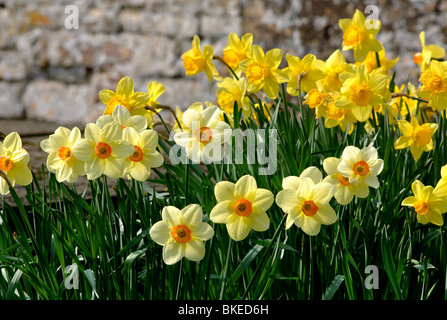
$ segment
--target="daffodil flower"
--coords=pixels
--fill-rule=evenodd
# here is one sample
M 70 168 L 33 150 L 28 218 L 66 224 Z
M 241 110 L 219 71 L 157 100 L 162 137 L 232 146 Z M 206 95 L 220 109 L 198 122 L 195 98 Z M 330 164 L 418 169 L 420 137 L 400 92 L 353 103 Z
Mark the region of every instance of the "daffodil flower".
M 180 210 L 173 206 L 164 207 L 162 213 L 162 220 L 155 223 L 150 230 L 150 237 L 158 244 L 163 246 L 163 260 L 166 264 L 171 265 L 177 263 L 184 257 L 192 261 L 198 261 L 202 260 L 205 254 L 205 248 L 204 241 L 211 239 L 214 234 L 214 230 L 209 224 L 202 222 L 203 218 L 202 208 L 196 204 L 191 204 Z
M 337 168 L 341 161 L 341 159 L 334 157 L 330 157 L 325 159 L 324 158 L 323 167 L 327 174 L 327 176 L 322 180 L 329 183 L 335 187 L 334 197 L 339 204 L 343 205 L 347 205 L 352 201 L 354 196 L 356 196 L 360 198 L 364 198 L 368 196 L 369 192 L 364 192 L 369 189 L 363 188 L 358 188 L 349 182 L 349 178 L 344 176 L 339 172 Z
M 97 179 L 103 174 L 111 178 L 117 179 L 123 177 L 124 167 L 124 159 L 132 155 L 135 150 L 133 145 L 126 141 L 122 140 L 123 130 L 118 122 L 112 122 L 105 125 L 102 129 L 97 125 L 93 123 L 88 123 L 85 128 L 85 139 L 81 139 L 74 143 L 71 151 L 75 157 L 85 162 L 85 171 L 88 179 L 93 180 Z
M 238 241 L 244 240 L 248 235 L 251 229 L 260 232 L 265 231 L 269 228 L 270 220 L 266 212 L 270 208 L 273 203 L 274 199 L 272 192 L 266 189 L 258 188 L 256 181 L 253 176 L 245 175 L 235 183 L 227 181 L 222 181 L 216 184 L 214 191 L 217 203 L 210 213 L 210 218 L 212 222 L 225 224 L 229 235 L 233 240 Z
M 315 55 L 311 54 L 306 55 L 303 59 L 289 54 L 287 54 L 286 59 L 289 65 L 283 71 L 287 73 L 288 79 L 287 92 L 293 96 L 297 96 L 299 94 L 298 87 L 302 91 L 308 92 L 313 89 L 317 88 L 316 82 L 320 80 L 325 76 L 324 70 L 325 66 L 324 61 L 317 59 Z
M 425 45 L 425 33 L 423 30 L 419 35 L 420 40 L 422 48 L 422 52 L 418 52 L 414 54 L 414 62 L 420 66 L 421 72 L 425 71 L 430 63 L 431 59 L 442 59 L 445 57 L 446 53 L 445 49 L 439 46 L 433 44 Z
M 316 82 L 318 90 L 324 90 L 327 92 L 339 91 L 341 87 L 342 83 L 339 77 L 341 73 L 352 72 L 353 70 L 353 65 L 347 63 L 343 54 L 338 49 L 333 52 L 325 62 L 323 71 L 324 73 L 324 77 Z
M 410 123 L 405 120 L 398 120 L 398 128 L 403 135 L 397 139 L 394 145 L 396 149 L 402 149 L 410 147 L 410 151 L 415 161 L 418 161 L 424 151 L 427 152 L 433 150 L 434 146 L 432 137 L 436 131 L 438 127 L 437 123 L 426 123 L 419 125 L 415 117 L 413 115 Z
M 413 196 L 408 197 L 402 201 L 402 205 L 405 206 L 413 207 L 417 215 L 417 219 L 419 223 L 423 224 L 432 223 L 439 226 L 443 225 L 443 219 L 442 214 L 447 212 L 447 201 L 445 197 L 440 198 L 434 194 L 434 188 L 431 186 L 425 186 L 420 180 L 415 180 L 412 185 Z
M 380 185 L 377 176 L 383 169 L 383 160 L 378 158 L 377 149 L 371 146 L 360 149 L 354 146 L 347 146 L 342 153 L 341 160 L 337 168 L 338 172 L 343 176 L 348 178 L 350 183 L 356 194 L 363 198 L 368 196 L 370 187 L 377 189 Z
M 134 85 L 132 79 L 128 77 L 123 77 L 119 82 L 116 88 L 116 92 L 109 90 L 101 90 L 99 94 L 100 99 L 106 106 L 104 114 L 111 116 L 116 106 L 121 105 L 127 108 L 131 115 L 140 115 L 145 116 L 150 123 L 152 123 L 152 114 L 144 107 L 150 98 L 148 93 L 134 91 Z
M 317 235 L 321 229 L 321 225 L 329 225 L 335 223 L 337 219 L 336 213 L 329 203 L 333 196 L 335 191 L 334 186 L 329 183 L 322 181 L 322 172 L 315 167 L 309 167 L 298 177 L 294 176 L 284 177 L 282 184 L 283 190 L 278 193 L 276 197 L 276 203 L 287 215 L 285 227 L 288 229 L 294 224 L 298 227 L 305 233 L 311 236 Z
M 43 140 L 40 144 L 42 150 L 48 153 L 46 162 L 48 170 L 53 173 L 54 173 L 58 182 L 68 181 L 70 183 L 75 182 L 79 176 L 85 175 L 84 162 L 75 157 L 72 152 L 72 148 L 75 143 L 81 139 L 81 131 L 76 127 L 71 130 L 64 127 L 59 127 L 54 133 L 50 135 L 48 139 Z
M 201 162 L 208 163 L 214 162 L 222 160 L 224 154 L 222 146 L 225 143 L 231 138 L 232 129 L 227 123 L 219 120 L 220 114 L 220 110 L 217 106 L 207 108 L 202 111 L 193 109 L 189 109 L 185 111 L 182 118 L 183 124 L 183 131 L 177 132 L 174 136 L 174 140 L 177 144 L 185 149 L 187 155 L 192 161 L 197 163 Z
M 369 74 L 364 64 L 361 64 L 357 69 L 355 74 L 351 73 L 343 73 L 344 81 L 340 93 L 342 94 L 335 99 L 335 106 L 339 108 L 350 109 L 358 121 L 365 122 L 370 117 L 373 107 L 384 103 L 383 98 L 383 93 L 385 90 L 388 83 L 388 77 L 380 72 L 375 72 L 379 69 L 377 69 L 371 74 Z
M 421 98 L 429 101 L 429 105 L 432 109 L 441 111 L 447 109 L 447 61 L 440 62 L 433 59 L 428 68 L 421 74 L 420 78 L 421 86 L 418 91 L 418 93 Z
M 241 78 L 238 80 L 228 77 L 223 79 L 217 83 L 217 102 L 220 107 L 227 115 L 232 116 L 234 109 L 234 103 L 237 103 L 239 109 L 242 109 L 244 119 L 248 119 L 252 112 L 249 99 L 246 93 L 247 89 L 247 83 L 245 78 Z
M 205 45 L 202 52 L 200 48 L 200 38 L 196 35 L 195 35 L 192 42 L 192 49 L 189 50 L 182 55 L 181 58 L 183 61 L 183 65 L 187 76 L 197 75 L 203 71 L 206 74 L 211 84 L 214 76 L 218 76 L 218 72 L 212 62 L 213 59 L 214 47 L 210 45 Z
M 261 47 L 253 44 L 251 52 L 249 57 L 240 63 L 240 67 L 242 71 L 246 76 L 247 80 L 247 91 L 253 93 L 263 90 L 264 92 L 269 98 L 274 99 L 278 96 L 279 90 L 279 84 L 288 81 L 287 75 L 283 70 L 279 70 L 278 68 L 282 60 L 282 50 L 275 48 L 269 51 L 265 54 Z
M 239 64 L 249 56 L 251 49 L 253 41 L 253 34 L 249 33 L 244 34 L 240 39 L 235 32 L 231 32 L 228 38 L 229 44 L 224 47 L 223 54 L 223 59 L 232 69 L 236 73 L 240 71 Z
M 128 157 L 124 159 L 124 176 L 129 175 L 137 181 L 146 181 L 149 177 L 151 172 L 151 168 L 156 168 L 161 166 L 164 161 L 163 156 L 155 149 L 158 145 L 158 136 L 156 132 L 152 130 L 146 130 L 139 132 L 131 127 L 126 127 L 123 132 L 123 140 L 131 143 L 134 147 L 134 152 Z
M 369 51 L 377 52 L 380 51 L 382 47 L 379 41 L 375 38 L 380 30 L 381 26 L 380 20 L 372 19 L 371 23 L 372 27 L 367 27 L 365 17 L 361 11 L 356 10 L 352 19 L 339 19 L 339 25 L 343 32 L 343 37 L 342 50 L 353 50 L 354 54 L 354 59 L 358 62 L 364 61 Z
M 28 166 L 29 160 L 29 155 L 27 151 L 22 148 L 22 142 L 18 132 L 12 132 L 6 136 L 3 142 L 0 142 L 0 168 L 5 174 L 12 187 L 14 187 L 16 183 L 24 186 L 29 185 L 32 181 L 32 173 Z M 4 178 L 0 177 L 0 193 L 4 195 L 9 194 L 9 186 L 7 182 Z

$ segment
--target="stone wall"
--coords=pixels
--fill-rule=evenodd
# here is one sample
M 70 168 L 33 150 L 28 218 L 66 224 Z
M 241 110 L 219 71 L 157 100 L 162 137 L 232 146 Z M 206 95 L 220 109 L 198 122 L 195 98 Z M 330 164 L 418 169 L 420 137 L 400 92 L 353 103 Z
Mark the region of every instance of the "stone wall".
M 336 49 L 341 47 L 342 36 L 338 23 L 338 18 L 351 18 L 356 8 L 363 11 L 366 5 L 373 4 L 379 8 L 379 17 L 383 25 L 378 37 L 385 45 L 389 58 L 401 57 L 398 65 L 400 82 L 409 75 L 417 80 L 417 69 L 412 61 L 414 52 L 420 51 L 419 32 L 425 29 L 427 41 L 447 48 L 447 1 L 396 0 L 392 1 L 350 1 L 274 0 L 270 1 L 250 0 L 133 0 L 121 1 L 102 0 L 0 0 L 0 118 L 17 118 L 40 119 L 62 123 L 83 123 L 95 120 L 104 110 L 97 93 L 102 89 L 114 89 L 121 76 L 131 76 L 137 91 L 146 91 L 149 81 L 155 80 L 164 84 L 167 90 L 159 99 L 159 103 L 185 108 L 195 101 L 215 101 L 215 84 L 210 84 L 204 74 L 186 78 L 180 55 L 191 47 L 192 37 L 198 33 L 203 44 L 215 45 L 215 54 L 220 55 L 231 31 L 241 35 L 250 31 L 254 36 L 254 43 L 261 45 L 265 50 L 276 47 L 299 57 L 311 52 L 324 60 Z M 64 23 L 69 13 L 64 12 L 67 5 L 75 5 L 79 10 L 79 29 L 66 30 Z M 351 52 L 346 52 L 346 58 L 351 59 Z

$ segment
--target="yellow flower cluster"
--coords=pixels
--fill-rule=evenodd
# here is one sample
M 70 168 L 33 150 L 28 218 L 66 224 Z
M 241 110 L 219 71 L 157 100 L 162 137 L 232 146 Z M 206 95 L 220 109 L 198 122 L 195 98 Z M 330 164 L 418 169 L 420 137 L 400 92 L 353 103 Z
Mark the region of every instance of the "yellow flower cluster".
M 421 126 L 433 128 L 433 124 L 429 122 L 432 114 L 447 109 L 447 62 L 441 62 L 432 59 L 442 59 L 445 55 L 445 49 L 435 45 L 425 45 L 425 35 L 422 31 L 420 35 L 422 53 L 415 54 L 414 60 L 421 68 L 421 86 L 418 90 L 410 83 L 400 86 L 395 85 L 390 71 L 400 59 L 389 60 L 386 56 L 385 48 L 376 38 L 381 26 L 380 20 L 366 21 L 362 12 L 356 10 L 352 19 L 339 19 L 339 25 L 343 33 L 342 51 L 353 51 L 354 62 L 349 64 L 340 50 L 333 52 L 326 61 L 321 60 L 311 53 L 302 58 L 286 53 L 287 67 L 280 69 L 284 54 L 277 47 L 265 53 L 260 46 L 253 44 L 253 34 L 247 33 L 240 38 L 234 33 L 229 33 L 228 44 L 223 51 L 223 58 L 214 55 L 214 48 L 210 45 L 206 45 L 202 54 L 199 37 L 194 37 L 192 48 L 182 56 L 187 76 L 194 75 L 204 71 L 212 83 L 213 77 L 217 82 L 217 104 L 230 120 L 232 117 L 235 103 L 243 112 L 244 119 L 248 119 L 251 114 L 255 118 L 253 106 L 258 99 L 251 99 L 262 93 L 274 101 L 278 96 L 280 85 L 287 83 L 287 93 L 293 96 L 300 96 L 304 92 L 305 104 L 315 111 L 316 118 L 324 118 L 324 127 L 331 128 L 337 126 L 352 133 L 356 123 L 363 122 L 368 133 L 372 131 L 371 121 L 378 115 L 387 113 L 390 123 L 399 124 L 399 129 L 406 138 L 410 132 L 401 129 L 407 115 L 417 118 Z M 422 139 L 415 139 L 417 146 L 404 139 L 396 143 L 396 149 L 409 146 L 416 162 L 420 157 L 421 151 L 431 151 L 427 132 Z M 231 69 L 232 77 L 221 77 L 213 65 L 213 59 L 222 61 Z
M 80 130 L 76 127 L 71 130 L 61 126 L 47 139 L 41 141 L 41 147 L 48 155 L 46 163 L 48 170 L 56 175 L 57 181 L 61 182 L 66 181 L 72 183 L 85 174 L 89 180 L 95 180 L 103 174 L 114 179 L 130 176 L 138 181 L 144 181 L 148 179 L 152 168 L 160 167 L 164 161 L 163 157 L 156 149 L 158 145 L 158 136 L 156 132 L 147 128 L 147 121 L 145 117 L 140 115 L 131 115 L 127 108 L 121 105 L 117 105 L 111 115 L 104 115 L 98 118 L 96 123 L 89 123 L 85 126 L 84 137 L 82 139 Z
M 286 223 L 286 230 L 294 224 L 307 234 L 313 237 L 319 233 L 322 225 L 330 225 L 337 221 L 337 214 L 331 206 L 329 201 L 334 197 L 339 204 L 345 205 L 351 202 L 354 196 L 365 199 L 369 193 L 369 186 L 376 189 L 380 186 L 377 176 L 382 171 L 383 161 L 378 158 L 377 150 L 372 146 L 361 149 L 349 146 L 344 151 L 340 159 L 334 158 L 327 158 L 324 162 L 324 168 L 328 175 L 324 179 L 320 170 L 315 167 L 310 167 L 304 170 L 299 177 L 293 176 L 285 177 L 282 182 L 283 190 L 276 195 L 276 204 L 287 214 Z M 215 184 L 214 193 L 217 203 L 211 211 L 208 218 L 213 222 L 219 224 L 225 224 L 230 238 L 236 241 L 242 241 L 248 236 L 251 230 L 261 232 L 268 230 L 271 221 L 267 213 L 275 201 L 273 193 L 269 190 L 258 187 L 255 178 L 249 175 L 244 175 L 235 183 L 228 181 L 222 181 Z M 155 223 L 151 229 L 150 234 L 154 241 L 163 246 L 163 259 L 168 264 L 177 263 L 183 256 L 194 261 L 201 260 L 204 255 L 204 246 L 203 241 L 210 239 L 214 233 L 212 228 L 206 223 L 202 222 L 202 209 L 196 204 L 188 206 L 182 210 L 169 206 L 164 208 L 162 214 L 162 221 Z

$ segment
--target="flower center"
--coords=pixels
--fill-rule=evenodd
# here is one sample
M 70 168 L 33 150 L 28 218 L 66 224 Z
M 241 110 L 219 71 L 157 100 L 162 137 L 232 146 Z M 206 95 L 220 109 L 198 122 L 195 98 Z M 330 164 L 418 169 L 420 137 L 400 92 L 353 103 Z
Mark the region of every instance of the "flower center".
M 305 201 L 302 206 L 301 208 L 304 214 L 307 216 L 311 217 L 315 215 L 319 208 L 318 207 L 313 201 Z
M 235 202 L 234 207 L 235 212 L 240 216 L 247 217 L 252 213 L 252 203 L 249 201 L 245 199 L 240 199 Z
M 352 46 L 352 47 L 356 46 L 365 40 L 366 36 L 365 31 L 353 25 L 351 25 L 345 32 L 343 35 L 343 39 L 347 46 Z
M 426 77 L 425 78 L 423 83 L 426 87 L 429 92 L 434 93 L 441 93 L 447 90 L 447 83 L 446 79 L 436 74 L 431 74 Z M 422 82 L 422 77 L 421 80 Z
M 347 109 L 343 109 L 336 107 L 334 103 L 329 103 L 328 108 L 326 111 L 326 116 L 331 119 L 338 121 L 336 122 L 341 122 L 345 117 L 348 114 L 349 110 Z
M 183 225 L 178 225 L 171 229 L 171 234 L 172 236 L 177 242 L 182 243 L 186 243 L 190 241 L 191 239 L 191 231 L 187 226 Z
M 71 150 L 67 147 L 62 146 L 58 151 L 58 155 L 61 160 L 66 161 L 70 160 L 72 156 L 72 154 Z
M 423 61 L 423 56 L 421 52 L 416 52 L 418 53 L 415 53 L 413 58 L 415 63 L 417 64 L 421 64 Z
M 324 91 L 318 91 L 318 89 L 312 89 L 308 94 L 308 98 L 306 102 L 311 109 L 318 107 L 324 102 L 327 96 L 326 92 Z
M 341 184 L 345 186 L 349 186 L 350 184 L 349 178 L 344 176 L 343 175 L 339 173 L 338 175 L 338 179 Z
M 432 133 L 429 127 L 425 126 L 420 126 L 415 129 L 413 134 L 413 138 L 420 147 L 421 145 L 421 147 L 426 145 L 429 144 L 432 138 Z
M 247 69 L 246 76 L 248 81 L 252 84 L 257 85 L 261 83 L 268 77 L 269 73 L 269 69 L 263 66 L 256 62 L 251 62 L 253 63 L 250 63 Z
M 208 127 L 202 127 L 196 131 L 195 136 L 196 140 L 202 143 L 206 143 L 210 141 L 212 138 L 212 130 Z
M 12 167 L 12 162 L 10 158 L 3 156 L 1 157 L 0 158 L 0 169 L 5 172 L 8 172 Z
M 364 161 L 360 161 L 353 165 L 353 170 L 356 175 L 364 176 L 369 173 L 369 165 Z
M 246 58 L 246 56 L 245 52 L 239 52 L 233 49 L 229 48 L 224 50 L 223 60 L 233 69 L 236 69 L 239 65 L 240 62 Z
M 106 143 L 102 142 L 99 142 L 96 146 L 94 151 L 98 158 L 103 159 L 105 159 L 109 157 L 110 156 L 112 151 L 110 146 Z
M 132 161 L 137 162 L 141 161 L 143 157 L 143 152 L 141 148 L 135 145 L 134 148 L 134 153 L 130 156 L 129 157 Z
M 183 65 L 187 75 L 194 75 L 202 71 L 203 68 L 205 67 L 206 63 L 205 59 L 201 56 L 192 57 L 190 56 L 185 56 L 183 59 Z
M 350 98 L 356 105 L 361 106 L 367 106 L 370 102 L 373 95 L 373 92 L 370 86 L 366 84 L 357 84 L 352 87 L 352 92 Z
M 427 213 L 429 209 L 429 205 L 428 202 L 424 201 L 416 201 L 414 205 L 414 207 L 415 211 L 419 214 L 425 214 Z

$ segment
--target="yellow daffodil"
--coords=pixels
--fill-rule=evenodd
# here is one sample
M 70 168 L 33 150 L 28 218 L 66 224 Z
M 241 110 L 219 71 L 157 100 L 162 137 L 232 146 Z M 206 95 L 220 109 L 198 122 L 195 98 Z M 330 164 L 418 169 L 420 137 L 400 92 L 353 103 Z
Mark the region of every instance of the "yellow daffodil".
M 249 99 L 246 95 L 246 89 L 247 85 L 245 77 L 238 80 L 228 77 L 217 83 L 217 100 L 218 104 L 223 111 L 228 115 L 232 115 L 234 110 L 234 103 L 237 103 L 239 109 L 242 109 L 243 115 L 246 120 L 252 113 Z
M 329 225 L 335 223 L 337 219 L 336 213 L 329 203 L 335 193 L 335 188 L 329 183 L 322 181 L 322 172 L 315 167 L 310 167 L 303 171 L 299 177 L 291 176 L 284 178 L 282 184 L 283 190 L 278 193 L 276 197 L 276 202 L 281 209 L 287 214 L 286 225 L 287 230 L 294 224 L 307 234 L 311 236 L 317 235 L 320 231 L 322 225 Z
M 350 109 L 358 121 L 365 122 L 370 116 L 373 107 L 383 103 L 383 93 L 386 89 L 388 82 L 388 77 L 380 72 L 375 72 L 369 74 L 364 64 L 362 64 L 357 69 L 355 74 L 351 73 L 343 73 L 344 81 L 340 93 L 342 94 L 335 99 L 335 106 L 344 109 Z
M 283 70 L 287 73 L 288 79 L 287 92 L 293 96 L 297 96 L 299 93 L 298 89 L 300 88 L 301 91 L 309 92 L 311 90 L 316 88 L 316 82 L 324 77 L 325 75 L 324 71 L 325 65 L 324 61 L 317 59 L 315 55 L 311 54 L 306 55 L 303 59 L 289 54 L 286 54 L 286 59 L 289 65 Z
M 418 93 L 421 98 L 429 101 L 429 105 L 433 110 L 437 110 L 441 111 L 447 109 L 447 61 L 441 62 L 434 60 L 430 63 L 428 68 L 421 74 L 420 78 L 421 86 L 418 91 Z
M 222 160 L 224 154 L 222 146 L 225 143 L 231 138 L 232 130 L 230 126 L 225 122 L 219 120 L 220 114 L 220 108 L 213 106 L 202 111 L 193 109 L 189 109 L 184 112 L 182 118 L 183 126 L 183 131 L 177 132 L 174 136 L 174 140 L 177 144 L 185 149 L 188 157 L 194 162 L 198 163 L 200 162 L 209 163 Z
M 327 106 L 324 112 L 324 127 L 329 128 L 339 126 L 343 132 L 348 128 L 348 134 L 352 133 L 355 127 L 357 120 L 350 109 L 344 109 L 336 107 L 334 101 L 331 101 Z
M 397 62 L 398 62 L 400 58 L 398 56 L 396 59 L 392 60 L 387 59 L 385 50 L 381 44 L 382 49 L 381 50 L 377 52 L 379 59 L 380 66 L 383 73 L 387 75 L 389 74 L 389 70 L 394 67 Z M 363 62 L 365 65 L 369 73 L 378 68 L 376 54 L 375 52 L 370 51 Z M 361 63 L 357 61 L 356 65 L 359 66 Z
M 0 170 L 3 171 L 12 187 L 14 187 L 16 183 L 25 186 L 30 184 L 33 178 L 31 171 L 28 165 L 29 163 L 29 155 L 27 151 L 22 148 L 22 143 L 21 138 L 17 132 L 12 132 L 6 136 L 3 142 L 0 142 Z M 0 194 L 5 195 L 9 193 L 9 186 L 4 177 L 0 177 Z
M 223 54 L 223 58 L 226 63 L 231 67 L 234 72 L 239 72 L 239 65 L 243 60 L 247 59 L 250 53 L 253 41 L 253 34 L 249 33 L 244 34 L 240 39 L 235 32 L 231 32 L 228 38 L 229 44 L 224 47 Z
M 269 51 L 265 54 L 261 47 L 253 44 L 251 52 L 249 57 L 240 63 L 240 67 L 242 71 L 246 76 L 247 80 L 247 91 L 254 93 L 263 90 L 264 92 L 269 98 L 274 99 L 278 96 L 279 90 L 279 84 L 287 81 L 287 77 L 286 73 L 278 68 L 282 60 L 282 50 L 275 48 Z
M 442 59 L 446 56 L 446 51 L 442 47 L 432 44 L 425 46 L 425 33 L 423 30 L 419 35 L 420 40 L 422 48 L 422 52 L 414 53 L 414 62 L 420 66 L 421 72 L 425 71 L 430 63 L 431 59 Z
M 139 115 L 131 116 L 130 112 L 124 107 L 118 104 L 111 115 L 102 115 L 97 119 L 96 124 L 102 129 L 106 124 L 112 122 L 118 122 L 123 130 L 127 127 L 131 127 L 135 129 L 140 132 L 147 129 L 148 120 L 144 117 Z
M 324 76 L 321 80 L 317 81 L 317 86 L 320 90 L 324 90 L 327 92 L 339 91 L 341 87 L 342 83 L 339 77 L 340 74 L 353 71 L 353 65 L 347 63 L 343 54 L 338 49 L 334 52 L 333 52 L 325 62 L 324 67 Z
M 139 132 L 131 127 L 126 127 L 123 132 L 123 140 L 131 143 L 134 147 L 134 151 L 132 155 L 124 159 L 124 176 L 129 175 L 137 181 L 146 181 L 149 177 L 151 172 L 151 168 L 156 168 L 161 166 L 164 161 L 163 156 L 155 149 L 158 145 L 158 136 L 156 132 L 152 130 L 146 130 Z
M 305 99 L 304 103 L 307 104 L 309 108 L 314 109 L 315 109 L 316 118 L 320 118 L 324 115 L 327 110 L 328 103 L 329 104 L 332 100 L 332 96 L 323 89 L 321 91 L 316 88 L 311 90 L 310 90 L 305 97 Z
M 377 150 L 374 147 L 370 146 L 360 149 L 354 146 L 347 146 L 342 153 L 341 160 L 337 168 L 338 172 L 343 176 L 348 178 L 353 190 L 362 197 L 368 196 L 370 187 L 377 189 L 380 185 L 378 180 L 377 175 L 380 174 L 383 168 L 383 160 L 378 158 Z
M 205 45 L 202 53 L 200 46 L 200 38 L 196 35 L 195 35 L 192 42 L 192 48 L 183 54 L 181 58 L 183 61 L 183 65 L 187 76 L 197 75 L 203 71 L 206 74 L 211 84 L 214 76 L 218 76 L 218 72 L 212 62 L 213 58 L 214 48 L 212 45 Z
M 123 130 L 118 122 L 112 122 L 105 125 L 102 129 L 97 125 L 93 123 L 88 123 L 85 128 L 85 138 L 75 142 L 71 150 L 75 157 L 85 162 L 85 172 L 89 180 L 95 180 L 103 174 L 111 178 L 117 179 L 123 176 L 124 168 L 124 159 L 130 156 L 134 153 L 134 146 L 129 142 L 122 140 Z
M 412 185 L 413 196 L 408 197 L 402 201 L 402 205 L 405 206 L 413 207 L 417 215 L 417 219 L 419 223 L 423 224 L 432 223 L 439 226 L 443 225 L 443 219 L 442 214 L 447 212 L 447 198 L 444 197 L 440 198 L 434 194 L 434 188 L 431 186 L 425 186 L 420 180 L 415 180 Z
M 333 157 L 330 157 L 325 159 L 323 163 L 323 167 L 327 175 L 322 181 L 329 183 L 335 187 L 334 197 L 338 203 L 342 205 L 346 205 L 352 201 L 354 196 L 361 198 L 366 198 L 370 192 L 364 192 L 369 189 L 363 188 L 357 188 L 349 182 L 349 178 L 344 176 L 339 172 L 337 168 L 341 161 L 341 159 Z
M 148 93 L 134 91 L 134 85 L 132 79 L 128 77 L 123 77 L 119 82 L 116 88 L 116 92 L 109 90 L 101 90 L 99 94 L 100 99 L 106 106 L 104 113 L 106 115 L 112 115 L 114 110 L 117 105 L 121 105 L 127 108 L 131 115 L 141 115 L 146 117 L 151 124 L 152 122 L 152 115 L 145 107 L 146 104 L 150 97 Z
M 405 120 L 398 121 L 398 126 L 399 130 L 403 135 L 397 139 L 394 145 L 396 149 L 402 149 L 410 147 L 410 151 L 415 161 L 418 161 L 424 151 L 427 152 L 433 150 L 433 140 L 432 138 L 438 127 L 437 123 L 426 123 L 419 125 L 415 117 L 413 115 L 410 123 Z
M 210 220 L 216 223 L 220 223 L 225 224 L 229 235 L 234 241 L 241 241 L 247 237 L 251 229 L 260 232 L 265 231 L 269 228 L 270 220 L 266 212 L 270 208 L 273 203 L 274 199 L 272 192 L 266 189 L 258 188 L 255 178 L 246 174 L 235 183 L 227 181 L 222 181 L 216 184 L 214 191 L 217 203 L 210 213 Z
M 74 144 L 81 139 L 81 131 L 76 127 L 71 130 L 64 127 L 60 127 L 47 139 L 43 140 L 40 144 L 42 150 L 49 154 L 46 162 L 48 170 L 56 175 L 56 179 L 60 182 L 67 181 L 71 183 L 75 182 L 79 176 L 85 175 L 84 162 L 76 158 L 73 154 L 71 150 Z
M 151 228 L 149 233 L 151 237 L 155 242 L 163 247 L 163 260 L 166 264 L 171 265 L 177 263 L 184 257 L 192 261 L 198 261 L 202 260 L 205 254 L 205 248 L 204 241 L 211 239 L 214 234 L 213 228 L 208 224 L 202 221 L 203 217 L 202 208 L 196 204 L 191 204 L 180 210 L 173 206 L 164 207 L 162 211 L 162 220 L 155 223 Z
M 382 47 L 379 41 L 375 38 L 381 27 L 381 23 L 380 20 L 372 19 L 369 21 L 369 27 L 366 23 L 365 18 L 362 12 L 357 9 L 352 19 L 339 19 L 339 25 L 343 32 L 343 37 L 342 50 L 353 50 L 354 54 L 354 59 L 358 62 L 364 61 L 369 51 L 377 52 L 380 51 Z

